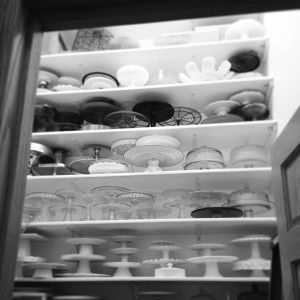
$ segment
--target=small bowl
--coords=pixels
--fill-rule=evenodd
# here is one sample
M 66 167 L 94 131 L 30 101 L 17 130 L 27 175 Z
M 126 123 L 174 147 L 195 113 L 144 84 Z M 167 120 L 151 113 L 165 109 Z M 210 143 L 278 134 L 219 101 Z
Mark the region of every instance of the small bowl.
M 114 88 L 119 86 L 120 85 L 117 79 L 113 76 L 107 73 L 101 72 L 94 72 L 86 74 L 82 79 L 82 82 L 85 89 L 99 89 Z

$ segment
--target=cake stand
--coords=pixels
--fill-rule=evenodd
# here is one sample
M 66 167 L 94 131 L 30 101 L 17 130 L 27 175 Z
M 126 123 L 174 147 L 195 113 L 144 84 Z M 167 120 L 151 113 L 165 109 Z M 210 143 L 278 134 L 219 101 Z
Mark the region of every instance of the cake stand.
M 103 199 L 110 203 L 115 201 L 117 196 L 123 193 L 129 192 L 129 189 L 123 187 L 115 186 L 98 186 L 100 187 L 96 187 L 91 190 L 90 193 L 96 197 L 97 197 L 98 200 L 102 200 Z
M 181 249 L 180 247 L 172 245 L 172 242 L 166 241 L 153 241 L 153 246 L 149 247 L 149 250 L 160 251 L 162 251 L 162 258 L 156 259 L 152 259 L 144 260 L 143 263 L 145 264 L 158 265 L 161 267 L 155 269 L 155 277 L 159 277 L 164 274 L 166 273 L 165 270 L 167 267 L 174 270 L 168 271 L 167 272 L 170 277 L 171 273 L 175 276 L 181 275 L 185 274 L 185 272 L 180 270 L 184 270 L 183 269 L 177 268 L 172 268 L 175 263 L 176 264 L 181 264 L 185 262 L 185 260 L 181 259 L 170 258 L 170 252 L 172 251 L 176 251 Z
M 225 204 L 228 199 L 228 194 L 222 192 L 208 191 L 195 191 L 190 193 L 189 201 L 193 204 L 195 208 L 210 207 L 219 207 Z
M 72 238 L 65 241 L 68 243 L 79 247 L 79 254 L 70 254 L 64 255 L 60 258 L 65 261 L 78 262 L 77 273 L 70 273 L 60 274 L 60 276 L 67 277 L 100 277 L 107 276 L 106 274 L 102 274 L 92 273 L 90 267 L 90 261 L 95 261 L 93 262 L 101 261 L 105 260 L 105 256 L 93 254 L 93 246 L 97 246 L 102 244 L 106 241 L 102 239 L 88 238 Z
M 191 207 L 189 201 L 190 197 L 190 193 L 194 192 L 192 191 L 194 190 L 186 189 L 169 189 L 171 190 L 167 190 L 163 191 L 162 196 L 166 199 L 171 201 L 166 203 L 165 202 L 164 207 L 169 208 L 177 208 L 178 210 L 178 218 L 185 218 L 186 216 L 185 210 L 187 207 Z
M 203 112 L 207 117 L 207 119 L 203 120 L 202 123 L 205 124 L 217 123 L 230 122 L 238 122 L 243 121 L 243 119 L 237 115 L 235 115 L 231 114 L 231 111 L 235 108 L 239 106 L 240 104 L 236 102 L 228 100 L 224 100 L 222 101 L 218 101 L 210 104 L 205 107 Z
M 131 207 L 133 211 L 132 214 L 133 214 L 133 218 L 138 218 L 138 209 L 150 208 L 153 207 L 155 200 L 155 196 L 154 196 L 150 194 L 139 192 L 126 192 L 116 196 L 116 202 L 119 203 L 127 205 Z
M 135 105 L 132 110 L 141 114 L 147 117 L 150 121 L 150 125 L 151 127 L 155 127 L 157 122 L 158 123 L 163 122 L 169 120 L 174 115 L 174 111 L 173 106 L 165 101 L 158 100 L 154 100 L 150 99 L 151 98 L 165 98 L 165 96 L 157 95 L 146 95 L 145 98 L 149 98 L 145 101 L 143 101 L 140 103 L 135 104 Z
M 213 255 L 212 251 L 215 250 L 221 250 L 227 247 L 225 246 L 227 245 L 215 243 L 198 243 L 190 246 L 190 248 L 196 251 L 200 252 L 205 256 L 211 256 Z
M 72 221 L 76 219 L 82 220 L 86 218 L 86 212 L 87 210 L 85 206 L 80 205 L 76 204 L 76 201 L 81 197 L 84 195 L 82 193 L 71 191 L 73 190 L 56 190 L 57 194 L 61 195 L 65 198 L 65 203 L 57 205 L 50 206 L 49 208 L 49 212 L 52 218 L 52 219 L 66 221 Z
M 44 258 L 33 256 L 31 254 L 31 241 L 47 241 L 48 239 L 38 234 L 34 233 L 22 233 L 20 236 L 17 258 L 16 271 L 16 277 L 21 278 L 23 277 L 23 265 L 30 263 L 37 262 L 44 262 L 45 260 Z
M 142 114 L 137 112 L 121 110 L 122 111 L 118 111 L 111 113 L 105 117 L 104 122 L 104 123 L 112 128 L 131 128 L 148 127 L 149 125 L 149 121 L 147 117 Z
M 138 215 L 140 219 L 160 219 L 166 216 L 171 213 L 171 209 L 166 208 L 154 207 L 150 207 L 146 208 L 143 208 L 137 209 L 137 215 Z
M 121 247 L 117 248 L 111 249 L 111 252 L 117 255 L 121 256 L 121 261 L 117 262 L 107 262 L 102 265 L 109 267 L 116 268 L 117 268 L 113 276 L 116 277 L 132 277 L 132 275 L 130 271 L 131 268 L 137 268 L 141 266 L 141 263 L 135 262 L 130 262 L 129 260 L 129 256 L 135 254 L 140 250 L 136 248 L 131 248 L 127 247 L 127 244 L 131 242 L 135 239 L 135 236 L 128 236 L 124 235 L 124 236 L 120 235 L 122 236 L 113 236 L 112 239 L 120 244 Z
M 28 174 L 31 175 L 36 175 L 34 168 L 38 165 L 40 159 L 43 159 L 43 162 L 47 163 L 52 162 L 53 162 L 53 154 L 52 150 L 48 147 L 42 144 L 31 142 L 30 153 L 30 157 L 28 165 Z
M 55 193 L 37 192 L 33 192 L 35 193 L 31 193 L 26 196 L 25 202 L 29 203 L 33 205 L 39 205 L 40 207 L 41 212 L 39 215 L 38 221 L 39 221 L 43 222 L 48 221 L 48 213 L 49 205 L 52 204 L 57 204 L 65 202 L 65 198 L 61 195 Z
M 162 167 L 170 167 L 176 165 L 182 161 L 184 157 L 183 153 L 179 150 L 173 147 L 168 146 L 150 145 L 145 146 L 141 146 L 132 148 L 125 153 L 124 157 L 127 162 L 136 166 L 147 168 L 145 171 L 150 172 L 162 171 Z
M 102 158 L 107 158 L 111 156 L 111 152 L 110 148 L 105 145 L 97 144 L 89 144 L 79 150 L 81 150 L 81 155 L 79 156 L 69 157 L 66 161 L 67 166 L 77 173 L 89 174 L 89 168 L 92 164 L 96 163 Z
M 197 209 L 191 212 L 191 216 L 194 218 L 234 218 L 241 217 L 244 213 L 239 209 L 231 207 L 205 207 L 203 208 Z
M 116 154 L 117 155 L 122 156 L 129 150 L 135 146 L 137 139 L 122 139 L 117 141 L 112 144 L 111 149 L 112 154 Z
M 176 107 L 172 108 L 168 108 L 163 111 L 163 114 L 171 115 L 173 109 L 174 113 L 173 116 L 167 120 L 159 123 L 162 126 L 178 126 L 183 125 L 183 126 L 187 125 L 191 125 L 198 124 L 201 122 L 202 118 L 201 113 L 191 108 L 185 107 Z
M 94 205 L 94 208 L 98 208 L 101 212 L 101 219 L 104 220 L 117 220 L 117 215 L 121 213 L 125 213 L 130 211 L 131 209 L 131 207 L 125 204 L 113 202 L 107 202 L 107 200 L 102 200 L 102 201 Z
M 67 268 L 68 267 L 64 264 L 52 263 L 40 262 L 37 262 L 33 263 L 27 264 L 27 267 L 34 269 L 34 271 L 33 278 L 38 279 L 52 279 L 53 277 L 53 271 L 54 269 L 63 270 Z
M 271 264 L 270 260 L 263 259 L 260 254 L 259 243 L 270 243 L 271 239 L 269 236 L 263 235 L 249 235 L 241 238 L 235 239 L 230 242 L 232 243 L 244 245 L 250 244 L 251 251 L 249 259 L 245 260 L 240 260 L 234 263 L 234 271 L 251 271 L 251 277 L 266 277 L 263 271 L 270 270 Z
M 231 263 L 238 259 L 237 257 L 233 256 L 221 256 L 205 255 L 203 256 L 195 257 L 187 259 L 186 261 L 195 264 L 205 264 L 206 267 L 204 276 L 202 277 L 209 278 L 215 278 L 224 277 L 219 273 L 218 263 Z

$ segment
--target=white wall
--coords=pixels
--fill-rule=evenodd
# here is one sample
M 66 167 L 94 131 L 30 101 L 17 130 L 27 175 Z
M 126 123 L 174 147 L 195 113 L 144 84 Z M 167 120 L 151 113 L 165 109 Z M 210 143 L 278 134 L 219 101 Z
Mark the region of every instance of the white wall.
M 280 133 L 293 114 L 300 104 L 300 10 L 292 11 L 269 13 L 265 15 L 264 21 L 266 29 L 266 35 L 270 38 L 269 57 L 268 67 L 270 76 L 274 77 L 273 102 L 273 118 L 278 120 L 278 133 Z

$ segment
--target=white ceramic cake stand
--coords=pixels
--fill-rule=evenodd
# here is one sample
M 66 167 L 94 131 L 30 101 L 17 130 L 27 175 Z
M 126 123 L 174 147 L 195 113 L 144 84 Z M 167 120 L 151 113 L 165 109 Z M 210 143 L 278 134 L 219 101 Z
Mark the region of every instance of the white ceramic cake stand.
M 149 247 L 149 250 L 160 251 L 162 251 L 162 258 L 158 259 L 152 259 L 144 260 L 143 263 L 145 264 L 160 265 L 161 268 L 165 268 L 171 263 L 172 265 L 176 264 L 180 264 L 185 262 L 185 260 L 180 259 L 176 259 L 170 258 L 170 252 L 173 251 L 180 250 L 181 248 L 177 246 L 172 245 L 172 243 L 168 241 L 155 241 L 153 246 Z
M 31 241 L 47 241 L 48 239 L 38 234 L 34 233 L 22 233 L 20 237 L 18 249 L 17 261 L 16 268 L 16 277 L 21 278 L 23 277 L 23 265 L 27 263 L 39 262 L 43 262 L 46 260 L 43 258 L 39 257 L 31 256 Z
M 212 250 L 221 250 L 225 248 L 226 247 L 224 244 L 208 243 L 197 243 L 199 244 L 194 244 L 190 246 L 190 248 L 196 251 L 202 252 L 203 256 L 211 256 L 213 255 Z
M 250 235 L 232 240 L 231 243 L 239 244 L 242 245 L 246 245 L 250 244 L 251 251 L 249 259 L 245 260 L 240 260 L 234 263 L 234 271 L 243 271 L 247 270 L 251 271 L 251 277 L 266 277 L 263 271 L 270 270 L 271 264 L 270 260 L 263 259 L 260 254 L 259 243 L 270 243 L 271 239 L 269 236 L 263 235 Z
M 52 279 L 53 277 L 53 270 L 56 269 L 63 270 L 67 268 L 68 267 L 64 264 L 52 263 L 40 262 L 42 263 L 35 263 L 27 264 L 27 267 L 34 269 L 34 271 L 33 278 L 38 279 Z
M 206 266 L 205 273 L 203 277 L 209 278 L 213 278 L 224 277 L 219 273 L 218 263 L 231 263 L 238 259 L 237 257 L 233 256 L 198 256 L 200 257 L 195 257 L 187 259 L 186 261 L 195 264 L 205 264 Z
M 137 237 L 134 236 L 126 235 L 120 236 L 113 236 L 112 239 L 117 242 L 120 243 L 121 247 L 112 249 L 111 248 L 111 252 L 117 255 L 121 256 L 121 261 L 117 262 L 108 262 L 103 264 L 108 267 L 117 268 L 113 276 L 116 277 L 132 277 L 132 275 L 130 271 L 130 268 L 137 268 L 141 266 L 141 263 L 134 262 L 130 262 L 129 260 L 129 256 L 135 254 L 140 250 L 136 248 L 131 248 L 127 247 L 127 244 L 131 242 Z
M 78 254 L 68 254 L 61 257 L 62 260 L 67 261 L 78 262 L 78 267 L 76 273 L 68 273 L 62 274 L 59 276 L 70 277 L 91 277 L 108 276 L 105 274 L 96 274 L 91 272 L 90 267 L 90 261 L 101 261 L 105 260 L 105 256 L 93 254 L 93 246 L 104 244 L 105 240 L 92 238 L 74 238 L 66 240 L 69 243 L 80 247 Z
M 153 172 L 162 171 L 162 167 L 170 167 L 176 165 L 182 161 L 184 157 L 183 153 L 179 150 L 173 147 L 168 146 L 150 145 L 140 146 L 132 148 L 124 154 L 124 158 L 127 162 L 136 166 L 142 167 L 146 168 L 145 172 Z
M 61 195 L 54 193 L 39 192 L 35 192 L 27 195 L 25 201 L 28 202 L 34 202 L 36 206 L 38 202 L 39 203 L 41 211 L 40 215 L 39 213 L 38 221 L 45 222 L 43 221 L 48 221 L 48 208 L 50 204 L 53 205 L 65 202 L 65 198 Z
M 123 187 L 115 186 L 100 186 L 92 189 L 90 192 L 93 195 L 99 200 L 110 202 L 113 202 L 119 194 L 129 192 L 129 189 Z

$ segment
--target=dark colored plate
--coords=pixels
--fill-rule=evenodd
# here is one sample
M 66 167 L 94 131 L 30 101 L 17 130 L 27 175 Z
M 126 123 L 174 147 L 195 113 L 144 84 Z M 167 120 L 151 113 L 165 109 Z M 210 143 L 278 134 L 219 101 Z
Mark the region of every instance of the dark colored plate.
M 244 214 L 243 213 L 240 209 L 228 207 L 206 207 L 208 208 L 203 208 L 195 210 L 191 212 L 191 216 L 194 218 L 233 218 L 240 217 Z
M 249 72 L 254 70 L 257 69 L 260 64 L 260 59 L 255 51 L 244 51 L 232 56 L 228 59 L 231 64 L 231 71 L 238 73 L 240 73 Z

